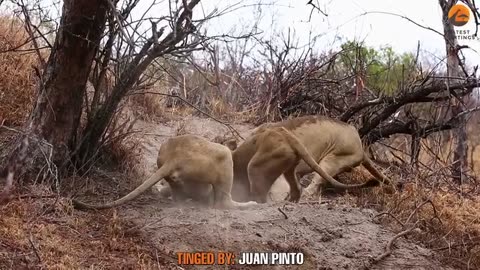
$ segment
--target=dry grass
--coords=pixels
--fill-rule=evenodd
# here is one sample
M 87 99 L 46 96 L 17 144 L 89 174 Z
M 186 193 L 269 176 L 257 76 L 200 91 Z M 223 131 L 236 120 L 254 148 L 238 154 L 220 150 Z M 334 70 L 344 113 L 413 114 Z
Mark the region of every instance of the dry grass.
M 10 50 L 20 47 L 24 50 L 32 48 L 30 43 L 24 44 L 28 39 L 28 35 L 19 21 L 6 17 L 0 17 L 0 99 L 3 103 L 0 107 L 0 122 L 5 119 L 5 124 L 16 126 L 21 125 L 26 119 L 33 105 L 35 94 L 34 95 L 35 77 L 32 66 L 37 65 L 38 59 L 36 55 L 32 52 L 13 52 Z
M 406 176 L 417 181 L 405 185 L 402 191 L 396 191 L 392 193 L 385 188 L 378 188 L 350 193 L 356 195 L 345 198 L 360 207 L 373 207 L 385 214 L 378 216 L 396 231 L 401 231 L 416 223 L 421 230 L 419 233 L 415 233 L 414 237 L 420 244 L 440 253 L 443 261 L 460 269 L 480 269 L 480 197 L 476 195 L 462 195 L 445 186 L 429 188 L 422 184 L 432 180 L 424 179 L 417 175 Z M 355 170 L 347 176 L 354 182 L 361 182 L 370 177 L 368 172 Z M 472 186 L 464 186 L 464 190 L 469 190 Z
M 171 107 L 166 107 L 167 99 L 170 97 L 149 93 L 145 93 L 131 96 L 128 101 L 128 107 L 132 110 L 133 114 L 137 119 L 142 120 L 148 122 L 162 122 L 162 123 L 170 121 L 170 120 L 192 115 L 195 111 L 194 108 L 184 104 L 180 100 Z M 165 93 L 161 90 L 157 88 L 148 90 L 148 92 L 159 93 Z
M 109 128 L 106 141 L 101 153 L 101 163 L 122 173 L 130 174 L 135 166 L 141 158 L 139 153 L 141 142 L 136 137 L 134 127 L 136 120 L 128 115 L 123 109 L 120 113 L 115 116 L 110 127 Z
M 130 175 L 134 171 L 134 167 L 138 164 L 141 159 L 140 154 L 140 141 L 135 139 L 129 139 L 125 140 L 119 141 L 114 141 L 105 147 L 102 153 L 102 157 L 104 164 L 120 172 Z
M 469 125 L 469 147 L 468 160 L 471 171 L 467 172 L 470 176 L 464 185 L 460 186 L 453 183 L 450 174 L 450 167 L 452 162 L 454 146 L 448 132 L 422 140 L 421 151 L 419 156 L 420 164 L 419 170 L 413 170 L 407 165 L 395 168 L 393 179 L 408 183 L 401 192 L 390 194 L 379 188 L 369 191 L 364 191 L 351 198 L 360 206 L 367 207 L 373 206 L 379 210 L 389 212 L 383 217 L 397 232 L 418 221 L 421 233 L 415 233 L 415 239 L 430 248 L 439 252 L 446 263 L 453 263 L 458 269 L 480 269 L 480 201 L 479 184 L 475 175 L 479 174 L 480 155 L 477 147 L 480 142 L 478 135 L 479 127 L 472 121 Z M 394 139 L 389 141 L 389 147 L 383 147 L 377 152 L 379 157 L 397 161 L 398 163 L 409 162 L 410 158 L 408 151 L 411 143 L 402 136 L 398 136 Z M 366 177 L 364 172 L 352 175 L 358 181 L 363 181 Z M 409 223 L 402 226 L 398 221 L 405 222 L 417 208 Z M 393 152 L 396 156 L 390 156 L 389 151 Z M 399 150 L 391 150 L 390 146 Z
M 96 212 L 74 212 L 67 200 L 52 198 L 23 198 L 0 207 L 0 269 L 123 269 L 151 269 L 162 263 L 152 253 L 152 249 L 144 241 L 140 233 L 118 217 L 115 210 Z M 34 195 L 39 196 L 52 193 L 38 192 Z M 41 188 L 37 185 L 34 190 Z
M 128 106 L 133 109 L 133 113 L 138 119 L 150 122 L 155 121 L 165 122 L 176 118 L 194 115 L 202 117 L 208 117 L 210 116 L 223 121 L 237 123 L 251 121 L 257 118 L 256 113 L 256 108 L 238 112 L 229 102 L 218 96 L 217 92 L 212 90 L 214 87 L 212 86 L 200 94 L 203 98 L 195 99 L 199 96 L 193 95 L 188 95 L 189 98 L 185 99 L 191 104 L 187 104 L 179 98 L 163 95 L 168 93 L 168 86 L 164 85 L 155 85 L 154 87 L 140 91 L 135 94 L 130 96 L 128 100 Z M 203 81 L 201 84 L 206 84 Z
M 435 170 L 443 170 L 447 171 L 453 161 L 453 153 L 455 149 L 455 145 L 454 141 L 450 139 L 453 134 L 449 131 L 443 131 L 426 138 L 421 139 L 420 144 L 421 150 L 419 155 L 420 169 Z M 410 153 L 411 141 L 409 136 L 401 135 L 395 135 L 391 138 L 384 141 L 389 146 L 382 146 L 376 145 L 377 152 L 377 156 L 382 159 L 394 162 L 410 162 Z M 467 126 L 468 141 L 467 142 L 468 148 L 467 152 L 468 174 L 476 176 L 480 174 L 480 138 L 478 135 L 480 131 L 480 126 L 476 122 L 480 115 L 477 115 L 476 118 L 471 119 Z
M 134 95 L 129 98 L 129 106 L 136 109 L 134 110 L 135 116 L 142 120 L 146 121 L 150 121 L 156 118 L 155 117 L 163 115 L 165 106 L 164 101 L 165 97 L 161 95 L 151 94 L 140 94 L 138 95 Z M 160 93 L 162 91 L 155 90 L 149 90 L 149 92 Z

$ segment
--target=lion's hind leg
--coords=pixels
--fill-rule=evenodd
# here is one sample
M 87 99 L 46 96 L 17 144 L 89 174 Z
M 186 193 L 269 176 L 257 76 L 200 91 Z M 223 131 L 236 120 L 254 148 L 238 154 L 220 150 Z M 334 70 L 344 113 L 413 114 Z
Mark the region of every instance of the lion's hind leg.
M 277 179 L 281 175 L 289 168 L 293 167 L 297 164 L 298 160 L 294 152 L 289 148 L 280 147 L 267 151 L 258 151 L 251 160 L 248 166 L 248 176 L 250 183 L 251 193 L 257 202 L 263 203 L 267 203 L 267 196 L 270 189 L 273 184 Z M 291 194 L 300 194 L 300 187 L 292 182 L 288 182 L 290 186 Z
M 297 202 L 300 200 L 302 187 L 301 186 L 299 182 L 296 174 L 295 169 L 296 166 L 293 166 L 284 173 L 285 178 L 287 181 L 290 187 L 290 191 L 288 196 L 287 197 L 289 201 L 293 202 Z M 291 188 L 293 186 L 296 188 Z

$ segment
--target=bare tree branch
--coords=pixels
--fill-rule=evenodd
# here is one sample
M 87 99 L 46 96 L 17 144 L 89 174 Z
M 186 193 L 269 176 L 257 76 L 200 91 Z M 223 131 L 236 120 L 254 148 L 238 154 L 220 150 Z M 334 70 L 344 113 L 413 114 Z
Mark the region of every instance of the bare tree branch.
M 415 128 L 412 122 L 403 123 L 398 121 L 393 122 L 380 127 L 373 130 L 366 135 L 365 138 L 368 144 L 371 144 L 383 138 L 388 138 L 392 135 L 399 134 L 415 135 L 424 138 L 428 137 L 430 134 L 441 131 L 450 130 L 456 128 L 458 124 L 459 119 L 464 116 L 480 110 L 480 107 L 476 107 L 471 109 L 463 111 L 462 113 L 453 116 L 445 121 L 437 123 L 428 123 L 422 127 Z
M 430 85 L 426 86 L 421 85 L 416 87 L 414 87 L 412 91 L 400 97 L 396 98 L 390 98 L 388 106 L 384 109 L 378 115 L 372 119 L 367 124 L 360 128 L 359 132 L 363 137 L 368 133 L 374 128 L 378 126 L 381 122 L 389 118 L 393 114 L 401 107 L 405 105 L 410 103 L 414 103 L 423 98 L 428 97 L 430 94 L 447 90 L 454 91 L 456 90 L 471 89 L 467 92 L 471 92 L 474 87 L 478 86 L 478 82 L 475 80 L 470 80 L 465 82 L 465 84 L 457 84 L 449 86 L 445 85 L 445 81 L 440 81 L 434 80 Z
M 326 12 L 321 9 L 320 9 L 318 1 L 317 0 L 315 4 L 313 1 L 314 0 L 309 0 L 307 3 L 307 5 L 311 5 L 312 7 L 312 8 L 309 18 L 309 22 L 313 11 L 314 10 L 316 10 L 323 15 L 327 17 L 328 17 L 328 14 Z

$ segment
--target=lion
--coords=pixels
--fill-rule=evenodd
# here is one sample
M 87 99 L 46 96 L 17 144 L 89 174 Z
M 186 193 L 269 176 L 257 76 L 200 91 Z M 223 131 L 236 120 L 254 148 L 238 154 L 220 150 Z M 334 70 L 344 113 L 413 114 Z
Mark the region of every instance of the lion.
M 233 180 L 233 163 L 231 150 L 227 147 L 221 144 L 211 142 L 202 137 L 194 135 L 181 135 L 169 139 L 161 145 L 158 153 L 157 162 L 158 170 L 143 183 L 128 194 L 121 198 L 109 203 L 99 205 L 89 204 L 77 200 L 73 200 L 74 207 L 78 209 L 104 209 L 118 206 L 134 199 L 158 182 L 163 179 L 167 181 L 172 191 L 173 197 L 193 197 L 193 199 L 201 200 L 206 198 L 213 197 L 213 204 L 215 208 L 231 209 L 234 208 L 246 208 L 258 204 L 252 201 L 246 202 L 237 202 L 232 199 L 231 192 Z
M 212 185 L 201 182 L 185 182 L 179 179 L 170 184 L 164 179 L 159 181 L 158 186 L 152 188 L 153 192 L 160 198 L 167 198 L 172 197 L 173 201 L 178 202 L 183 202 L 189 199 L 194 201 L 203 205 L 214 205 L 214 197 Z
M 346 185 L 337 181 L 325 173 L 321 167 L 316 163 L 312 156 L 302 143 L 289 131 L 283 127 L 273 127 L 263 129 L 247 140 L 246 144 L 252 144 L 256 146 L 257 153 L 261 152 L 263 158 L 267 163 L 256 164 L 263 167 L 268 167 L 270 163 L 274 164 L 282 161 L 278 159 L 281 156 L 286 156 L 290 163 L 294 164 L 298 164 L 300 160 L 305 161 L 307 165 L 338 188 L 354 188 L 365 187 L 365 184 L 351 185 Z M 249 174 L 250 184 L 250 193 L 257 197 L 259 202 L 266 202 L 265 194 L 270 190 L 276 178 L 271 182 L 264 183 L 256 178 L 264 178 Z M 191 187 L 193 183 L 185 183 L 181 181 L 176 181 L 176 188 L 173 189 L 166 185 L 159 188 L 158 193 L 161 197 L 176 196 L 182 196 L 182 193 L 189 193 L 201 187 L 195 186 Z M 233 151 L 237 148 L 236 140 L 227 140 L 220 138 L 215 138 L 214 141 L 221 142 Z M 208 190 L 203 189 L 203 192 L 197 194 L 196 201 L 208 201 L 211 195 Z M 249 173 L 257 170 L 251 169 Z M 376 185 L 376 180 L 372 182 Z M 257 194 L 260 189 L 260 194 Z
M 297 179 L 309 173 L 316 172 L 311 184 L 304 190 L 305 196 L 318 196 L 321 187 L 329 184 L 336 188 L 345 189 L 351 189 L 376 186 L 380 183 L 390 184 L 391 182 L 388 178 L 375 168 L 374 164 L 368 157 L 363 149 L 363 145 L 358 132 L 354 126 L 323 116 L 305 116 L 274 123 L 268 123 L 261 125 L 255 129 L 250 137 L 232 151 L 234 166 L 234 188 L 238 192 L 232 193 L 234 200 L 243 201 L 253 199 L 258 202 L 265 202 L 269 189 L 278 177 L 283 174 L 290 187 L 289 201 L 298 202 L 301 196 L 301 187 Z M 376 178 L 362 184 L 345 185 L 332 178 L 342 172 L 350 170 L 361 164 Z

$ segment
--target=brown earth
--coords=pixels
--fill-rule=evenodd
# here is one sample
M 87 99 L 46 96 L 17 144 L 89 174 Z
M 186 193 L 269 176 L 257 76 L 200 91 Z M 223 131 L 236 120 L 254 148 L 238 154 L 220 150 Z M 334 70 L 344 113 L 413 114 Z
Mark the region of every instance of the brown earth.
M 428 250 L 403 239 L 395 244 L 393 254 L 375 265 L 372 260 L 384 252 L 384 247 L 395 234 L 372 220 L 376 213 L 367 209 L 356 209 L 349 206 L 333 202 L 292 204 L 282 202 L 265 204 L 250 210 L 218 210 L 201 208 L 189 205 L 178 206 L 167 202 L 160 202 L 155 198 L 151 197 L 123 208 L 119 212 L 122 217 L 137 224 L 156 248 L 170 257 L 173 264 L 176 260 L 176 251 L 228 251 L 236 253 L 250 251 L 270 251 L 303 252 L 305 256 L 305 265 L 288 268 L 291 269 L 448 269 L 433 259 L 433 253 Z M 230 269 L 283 269 L 283 267 L 266 266 L 249 267 L 234 265 Z M 196 269 L 197 267 L 181 266 L 186 269 Z M 223 267 L 217 266 L 204 269 L 219 269 Z M 277 209 L 281 208 L 285 215 Z
M 73 210 L 66 199 L 58 199 L 34 187 L 40 197 L 18 199 L 0 208 L 0 269 L 256 269 L 450 269 L 436 260 L 435 253 L 412 242 L 408 236 L 398 239 L 394 245 L 392 255 L 375 264 L 373 259 L 383 253 L 385 247 L 395 233 L 375 221 L 376 211 L 351 207 L 342 196 L 322 198 L 322 202 L 301 202 L 295 205 L 281 200 L 289 188 L 281 178 L 272 189 L 273 201 L 248 210 L 218 210 L 197 206 L 190 202 L 182 205 L 175 205 L 168 199 L 159 199 L 154 192 L 145 194 L 136 200 L 117 209 L 84 212 Z M 100 202 L 113 199 L 127 193 L 156 169 L 155 161 L 158 148 L 164 140 L 179 133 L 201 134 L 210 140 L 229 131 L 226 127 L 211 120 L 189 117 L 156 124 L 138 121 L 136 128 L 140 131 L 130 143 L 136 146 L 132 160 L 138 181 L 132 181 L 125 174 L 106 172 L 98 169 L 90 176 L 82 192 L 84 200 Z M 200 267 L 178 265 L 176 254 L 180 251 L 228 251 L 232 252 L 269 251 L 304 252 L 305 264 L 296 267 L 272 266 L 245 267 L 240 265 Z M 244 125 L 233 125 L 245 136 L 251 127 Z M 43 198 L 44 193 L 50 196 Z
M 392 255 L 378 263 L 373 263 L 373 259 L 383 253 L 387 243 L 396 234 L 373 221 L 376 211 L 368 209 L 357 209 L 341 203 L 335 203 L 342 198 L 335 198 L 329 201 L 293 204 L 282 201 L 272 202 L 247 210 L 222 210 L 208 209 L 190 205 L 173 205 L 171 201 L 160 200 L 150 193 L 141 200 L 120 208 L 119 215 L 135 224 L 146 236 L 149 242 L 175 264 L 177 251 L 231 251 L 235 252 L 250 251 L 300 251 L 305 253 L 305 264 L 297 269 L 447 269 L 434 259 L 434 255 L 431 251 L 414 244 L 403 238 L 396 243 Z M 189 117 L 184 119 L 182 124 L 176 121 L 161 125 L 139 122 L 137 127 L 151 133 L 155 131 L 164 136 L 143 137 L 140 151 L 142 159 L 138 160 L 137 173 L 147 175 L 155 171 L 155 162 L 158 146 L 169 136 L 175 135 L 179 129 L 183 133 L 198 134 L 210 139 L 228 132 L 226 127 L 212 120 Z M 275 199 L 283 198 L 283 193 L 288 191 L 288 187 L 283 179 L 276 182 Z M 251 127 L 237 124 L 235 128 L 245 135 Z M 283 269 L 283 267 L 266 266 L 258 267 L 251 268 L 270 269 Z M 231 269 L 251 269 L 236 265 Z M 187 266 L 181 266 L 187 269 L 194 269 Z

